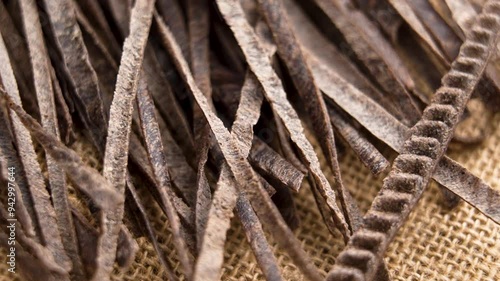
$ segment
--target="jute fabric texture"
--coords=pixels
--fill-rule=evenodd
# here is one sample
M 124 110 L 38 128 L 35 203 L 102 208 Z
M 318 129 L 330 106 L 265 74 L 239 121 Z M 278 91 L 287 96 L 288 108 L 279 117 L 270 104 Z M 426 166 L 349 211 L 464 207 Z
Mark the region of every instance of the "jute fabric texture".
M 448 210 L 443 206 L 441 196 L 436 185 L 432 183 L 424 194 L 416 209 L 399 233 L 385 256 L 393 280 L 500 280 L 500 227 L 469 205 L 463 202 L 456 209 Z M 324 274 L 333 266 L 335 257 L 344 246 L 340 233 L 332 235 L 327 230 L 317 209 L 308 185 L 304 184 L 300 192 L 294 196 L 301 225 L 295 232 L 307 252 Z M 473 146 L 452 146 L 448 154 L 497 190 L 500 190 L 500 114 L 493 116 L 487 114 L 481 115 L 490 125 L 486 126 L 488 137 L 483 143 Z M 238 220 L 234 218 L 226 242 L 225 259 L 221 280 L 265 280 L 257 265 Z M 344 182 L 360 205 L 363 211 L 367 210 L 373 198 L 381 187 L 384 174 L 374 177 L 363 165 L 352 151 L 347 150 L 341 159 L 341 169 Z M 127 272 L 114 271 L 113 280 L 167 280 L 151 243 L 143 236 L 137 239 L 140 248 L 132 265 Z M 167 220 L 159 208 L 145 192 L 141 192 L 151 220 L 158 234 L 158 238 L 167 256 L 175 268 L 177 267 Z M 281 248 L 273 246 L 285 280 L 305 280 Z M 88 143 L 81 139 L 71 146 L 77 150 L 87 163 L 99 169 L 100 165 L 92 148 Z M 0 281 L 22 280 L 19 274 L 14 275 L 7 273 L 6 252 L 2 249 L 0 259 Z M 326 173 L 332 180 L 332 175 L 326 167 L 326 163 L 322 163 Z M 72 203 L 78 206 L 83 205 L 72 196 Z M 477 126 L 466 128 L 471 132 L 477 130 Z M 272 245 L 276 245 L 269 234 Z

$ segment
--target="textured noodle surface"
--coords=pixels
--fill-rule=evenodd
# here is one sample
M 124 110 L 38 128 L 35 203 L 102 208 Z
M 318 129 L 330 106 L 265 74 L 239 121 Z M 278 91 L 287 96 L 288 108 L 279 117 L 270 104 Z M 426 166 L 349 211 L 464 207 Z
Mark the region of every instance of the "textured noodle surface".
M 447 211 L 441 205 L 440 192 L 433 183 L 424 194 L 415 211 L 410 215 L 409 220 L 400 231 L 391 245 L 385 259 L 394 280 L 500 280 L 500 227 L 469 205 L 462 203 L 453 211 Z M 341 234 L 332 237 L 321 219 L 308 186 L 305 186 L 295 198 L 301 223 L 295 233 L 302 242 L 305 249 L 319 268 L 325 274 L 331 269 L 335 258 L 343 247 Z M 461 155 L 451 149 L 449 155 L 492 186 L 495 190 L 500 190 L 500 128 L 498 125 L 482 145 L 465 149 Z M 234 220 L 229 234 L 221 280 L 265 280 L 252 254 L 239 222 Z M 365 166 L 359 161 L 354 153 L 348 152 L 340 161 L 341 170 L 346 186 L 352 189 L 353 195 L 360 205 L 362 211 L 366 211 L 375 195 L 382 185 L 383 173 L 375 178 Z M 113 275 L 113 280 L 164 280 L 166 276 L 150 242 L 144 237 L 137 240 L 140 247 L 135 261 L 127 272 L 121 274 L 116 268 Z M 167 220 L 157 205 L 152 204 L 153 200 L 141 194 L 146 199 L 149 215 L 155 228 L 160 234 L 158 238 L 170 261 L 176 269 L 178 261 L 174 260 L 175 253 L 167 250 L 173 248 L 172 237 L 165 224 Z M 293 281 L 305 280 L 298 270 L 283 253 L 282 249 L 274 248 L 284 279 Z M 88 142 L 80 141 L 72 146 L 89 165 L 99 168 L 95 153 Z M 22 279 L 7 275 L 6 252 L 1 248 L 0 255 L 0 281 L 17 281 Z M 490 118 L 492 124 L 500 124 L 500 114 Z M 327 166 L 325 158 L 320 158 L 323 168 Z M 319 145 L 313 143 L 317 152 L 320 153 Z M 332 180 L 332 175 L 327 173 L 328 180 Z M 83 203 L 73 201 L 77 207 Z

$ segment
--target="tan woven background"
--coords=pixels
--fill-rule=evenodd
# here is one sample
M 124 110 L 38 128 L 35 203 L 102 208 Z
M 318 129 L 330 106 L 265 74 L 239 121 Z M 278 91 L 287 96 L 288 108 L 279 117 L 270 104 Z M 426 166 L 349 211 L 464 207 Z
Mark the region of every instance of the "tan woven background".
M 447 211 L 440 203 L 440 195 L 435 185 L 431 185 L 424 195 L 417 208 L 397 237 L 386 256 L 386 260 L 394 280 L 500 280 L 500 228 L 466 203 L 461 203 L 455 210 Z M 344 246 L 339 233 L 332 237 L 323 224 L 308 186 L 304 185 L 300 193 L 295 196 L 301 224 L 295 233 L 318 267 L 326 274 L 333 264 L 335 257 Z M 494 188 L 500 191 L 500 123 L 500 114 L 494 116 L 482 115 L 483 121 L 489 121 L 490 126 L 486 128 L 490 135 L 482 145 L 464 148 L 460 155 L 457 148 L 449 154 Z M 233 221 L 226 246 L 225 263 L 222 274 L 222 280 L 264 280 L 237 220 Z M 341 165 L 344 181 L 360 204 L 364 212 L 381 186 L 383 175 L 374 178 L 353 153 L 348 151 L 341 161 Z M 166 280 L 151 243 L 145 238 L 138 238 L 140 249 L 134 262 L 128 272 L 115 271 L 114 280 Z M 171 239 L 166 218 L 150 198 L 145 195 L 146 206 L 150 206 L 150 216 L 159 234 L 159 239 L 170 258 L 176 255 L 171 251 Z M 286 280 L 303 280 L 302 276 L 283 251 L 275 247 L 275 252 Z M 86 162 L 97 168 L 100 166 L 88 143 L 79 142 L 72 146 L 83 156 Z M 0 281 L 21 280 L 19 273 L 14 276 L 8 273 L 5 261 L 6 252 L 1 250 Z M 172 263 L 176 264 L 175 260 L 171 258 Z

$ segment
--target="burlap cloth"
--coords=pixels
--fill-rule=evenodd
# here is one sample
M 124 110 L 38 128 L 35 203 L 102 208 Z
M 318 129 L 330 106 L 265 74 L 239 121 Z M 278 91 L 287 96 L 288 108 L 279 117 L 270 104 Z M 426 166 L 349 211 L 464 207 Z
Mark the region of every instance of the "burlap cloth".
M 450 211 L 442 206 L 439 191 L 433 183 L 426 191 L 416 210 L 412 214 L 389 249 L 385 259 L 394 280 L 500 280 L 500 228 L 468 204 L 462 203 L 456 208 Z M 299 194 L 295 197 L 301 224 L 295 233 L 302 243 L 304 248 L 322 272 L 326 274 L 334 263 L 334 259 L 344 245 L 339 233 L 333 236 L 328 232 L 316 207 L 308 186 L 305 183 Z M 500 191 L 500 114 L 493 116 L 479 115 L 491 124 L 486 128 L 490 135 L 485 142 L 477 146 L 452 150 L 448 154 L 496 189 Z M 234 219 L 226 242 L 225 263 L 222 272 L 222 280 L 264 280 L 238 221 Z M 345 183 L 359 203 L 362 210 L 366 211 L 377 192 L 381 187 L 383 176 L 373 177 L 352 152 L 347 151 L 341 160 L 342 175 Z M 167 280 L 165 276 L 151 244 L 144 238 L 138 238 L 140 249 L 134 262 L 127 272 L 114 271 L 113 280 Z M 175 268 L 177 268 L 167 221 L 157 206 L 146 196 L 146 205 L 164 249 Z M 301 274 L 282 250 L 273 246 L 285 280 L 304 280 Z M 71 147 L 80 152 L 85 161 L 95 167 L 101 168 L 90 145 L 82 140 Z M 7 273 L 6 254 L 2 249 L 0 268 L 0 281 L 21 280 L 19 274 L 13 275 Z M 75 205 L 81 204 L 73 199 Z M 477 129 L 474 125 L 468 129 Z

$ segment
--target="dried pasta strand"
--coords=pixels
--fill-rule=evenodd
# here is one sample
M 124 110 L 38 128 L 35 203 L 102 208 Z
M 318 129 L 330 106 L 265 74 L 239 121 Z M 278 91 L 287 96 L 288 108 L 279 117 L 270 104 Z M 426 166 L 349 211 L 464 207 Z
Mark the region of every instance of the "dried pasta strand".
M 95 146 L 101 151 L 104 150 L 106 137 L 106 122 L 98 79 L 96 74 L 90 63 L 88 54 L 83 41 L 82 35 L 77 23 L 73 5 L 70 0 L 54 1 L 46 0 L 44 1 L 51 25 L 68 74 L 69 79 L 72 87 L 74 87 L 76 96 L 75 100 L 78 112 L 86 127 Z
M 281 82 L 272 68 L 265 51 L 244 16 L 241 6 L 237 1 L 229 0 L 219 0 L 217 3 L 220 11 L 233 32 L 247 60 L 247 62 L 264 89 L 264 93 L 266 98 L 285 126 L 289 133 L 292 140 L 297 146 L 301 152 L 309 171 L 314 178 L 323 196 L 327 198 L 327 202 L 340 231 L 345 237 L 349 237 L 350 231 L 343 214 L 335 202 L 336 195 L 320 168 L 319 161 L 312 146 L 304 135 L 302 125 L 297 114 L 290 104 L 283 89 Z
M 204 115 L 208 122 L 235 179 L 239 190 L 248 197 L 259 217 L 275 234 L 276 239 L 290 255 L 291 258 L 309 280 L 318 281 L 322 279 L 317 269 L 311 262 L 300 246 L 298 242 L 279 214 L 277 210 L 266 193 L 248 162 L 242 156 L 238 146 L 225 127 L 222 122 L 211 110 L 205 97 L 197 87 L 186 62 L 182 57 L 180 49 L 168 28 L 159 16 L 155 14 L 155 21 L 160 30 L 161 38 L 167 43 L 168 49 L 174 59 L 177 66 L 180 70 L 196 101 L 202 110 Z
M 127 168 L 129 144 L 134 99 L 136 95 L 137 86 L 145 48 L 151 24 L 155 0 L 140 0 L 135 3 L 131 13 L 130 34 L 125 41 L 114 95 L 110 110 L 110 118 L 107 135 L 103 169 L 103 175 L 117 190 L 124 197 Z M 101 219 L 107 222 L 107 227 L 103 229 L 98 241 L 98 264 L 92 280 L 109 280 L 116 254 L 117 239 L 123 218 L 124 206 L 120 205 L 112 212 L 105 214 Z
M 312 70 L 319 85 L 326 97 L 334 101 L 376 137 L 398 152 L 402 150 L 405 137 L 408 135 L 409 129 L 377 104 L 364 96 L 361 92 L 341 78 L 338 74 L 327 68 L 318 64 L 314 64 L 315 59 L 311 57 Z M 432 177 L 436 181 L 448 189 L 473 206 L 485 215 L 500 224 L 500 216 L 498 212 L 500 205 L 499 200 L 494 200 L 491 198 L 500 198 L 500 192 L 493 189 L 484 182 L 458 163 L 448 157 L 444 156 L 439 163 Z M 331 87 L 332 80 L 339 86 L 339 88 Z
M 170 189 L 170 178 L 167 171 L 167 164 L 161 140 L 159 127 L 156 118 L 152 99 L 147 89 L 147 86 L 144 82 L 139 84 L 137 95 L 137 101 L 142 128 L 149 159 L 158 185 L 158 189 L 161 199 L 162 205 L 165 205 L 165 210 L 171 226 L 174 239 L 174 244 L 181 263 L 183 267 L 183 272 L 188 280 L 192 274 L 192 263 L 188 255 L 188 251 L 186 247 L 186 243 L 181 235 L 179 218 L 174 208 L 171 200 L 165 191 L 166 189 Z
M 64 249 L 58 228 L 53 226 L 57 225 L 56 215 L 53 207 L 50 201 L 50 196 L 46 189 L 43 176 L 40 168 L 29 132 L 22 124 L 18 117 L 11 108 L 9 112 L 11 122 L 14 136 L 22 165 L 25 172 L 34 206 L 34 210 L 36 215 L 37 228 L 39 232 L 40 239 L 45 246 L 49 249 L 58 263 L 69 271 L 71 268 L 71 262 Z M 13 100 L 17 105 L 21 104 L 18 88 L 11 66 L 10 61 L 2 36 L 0 36 L 0 66 L 0 75 L 5 91 L 1 91 L 4 97 L 8 97 Z
M 22 0 L 20 3 L 25 32 L 32 65 L 33 75 L 36 95 L 41 114 L 41 122 L 43 127 L 57 138 L 60 138 L 54 98 L 54 92 L 52 86 L 50 59 L 46 50 L 35 0 Z M 78 281 L 86 279 L 80 257 L 72 219 L 69 207 L 65 174 L 50 156 L 47 156 L 47 166 L 52 200 L 57 222 L 57 227 L 60 233 L 63 246 L 73 265 L 71 273 L 73 278 Z

